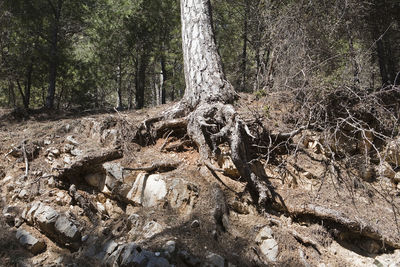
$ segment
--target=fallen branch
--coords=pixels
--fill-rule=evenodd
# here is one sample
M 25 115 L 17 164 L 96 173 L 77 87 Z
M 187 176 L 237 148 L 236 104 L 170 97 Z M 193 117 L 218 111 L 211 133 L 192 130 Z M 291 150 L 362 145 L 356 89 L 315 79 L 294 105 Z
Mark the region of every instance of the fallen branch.
M 165 147 L 167 145 L 169 136 L 173 133 L 173 130 L 171 130 L 168 134 L 165 139 L 165 141 L 161 147 L 160 148 L 160 152 L 163 151 L 163 150 Z
M 157 163 L 153 163 L 153 164 L 149 166 L 133 168 L 127 167 L 123 167 L 123 170 L 136 171 L 144 171 L 149 173 L 156 172 L 166 172 L 171 171 L 177 168 L 181 163 L 179 162 L 159 162 Z
M 26 141 L 23 141 L 22 144 L 22 150 L 25 163 L 25 172 L 24 177 L 28 177 L 29 171 L 29 162 L 26 151 L 25 144 Z
M 297 240 L 301 243 L 306 246 L 312 246 L 320 255 L 322 250 L 323 252 L 323 247 L 315 241 L 306 236 L 302 235 L 293 229 L 288 229 L 288 232 Z
M 400 242 L 397 240 L 389 239 L 385 236 L 377 229 L 371 225 L 365 222 L 352 219 L 348 217 L 344 214 L 338 211 L 325 207 L 312 204 L 302 206 L 301 208 L 289 208 L 288 210 L 291 215 L 295 217 L 310 217 L 320 221 L 322 220 L 325 221 L 325 225 L 329 225 L 345 229 L 350 232 L 364 237 L 370 238 L 390 247 L 396 249 L 400 249 Z

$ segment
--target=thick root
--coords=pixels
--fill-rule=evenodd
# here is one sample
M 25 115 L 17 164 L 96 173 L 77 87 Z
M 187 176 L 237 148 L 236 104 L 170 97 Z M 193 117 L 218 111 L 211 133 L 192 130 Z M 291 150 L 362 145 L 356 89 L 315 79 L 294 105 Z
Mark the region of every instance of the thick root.
M 254 200 L 263 209 L 265 205 L 272 197 L 270 189 L 264 180 L 252 171 L 250 162 L 252 158 L 249 150 L 251 141 L 251 136 L 247 133 L 248 129 L 242 120 L 238 116 L 233 106 L 220 103 L 211 104 L 203 103 L 199 107 L 189 115 L 188 134 L 198 146 L 201 157 L 205 161 L 212 157 L 217 157 L 220 153 L 218 145 L 224 143 L 228 143 L 231 149 L 231 154 L 232 160 L 238 170 L 240 176 L 247 181 L 248 188 Z

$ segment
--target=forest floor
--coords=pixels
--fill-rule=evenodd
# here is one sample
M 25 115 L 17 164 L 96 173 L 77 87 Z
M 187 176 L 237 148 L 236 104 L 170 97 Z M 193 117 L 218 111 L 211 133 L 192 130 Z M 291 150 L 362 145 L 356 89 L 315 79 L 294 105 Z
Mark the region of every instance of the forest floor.
M 223 157 L 212 163 L 222 172 L 213 170 L 201 164 L 199 153 L 184 133 L 168 130 L 162 137 L 140 140 L 141 133 L 139 127 L 145 120 L 157 116 L 173 104 L 143 110 L 116 113 L 82 114 L 34 115 L 26 119 L 16 119 L 9 110 L 0 110 L 0 188 L 2 216 L 0 222 L 0 265 L 7 266 L 127 266 L 133 262 L 144 265 L 163 259 L 155 267 L 170 264 L 180 266 L 400 266 L 399 190 L 388 177 L 380 176 L 368 181 L 361 179 L 359 171 L 349 167 L 344 160 L 331 161 L 323 146 L 321 133 L 309 130 L 302 131 L 283 144 L 277 145 L 274 153 L 260 157 L 260 171 L 273 189 L 273 201 L 262 211 L 255 205 L 246 190 L 246 183 L 238 176 L 226 150 Z M 286 122 L 289 108 L 276 99 L 244 94 L 234 106 L 244 121 L 258 121 L 272 133 L 292 131 Z M 53 222 L 44 209 L 40 212 L 35 203 L 51 208 L 59 217 L 65 216 L 70 223 L 64 228 Z M 37 249 L 36 245 L 28 244 L 15 235 L 22 230 L 46 245 L 46 249 Z M 144 259 L 126 257 L 127 252 L 141 254 Z M 136 253 L 127 249 L 131 241 L 139 247 Z M 68 235 L 74 229 L 80 233 L 78 238 Z M 260 139 L 258 146 L 264 146 Z

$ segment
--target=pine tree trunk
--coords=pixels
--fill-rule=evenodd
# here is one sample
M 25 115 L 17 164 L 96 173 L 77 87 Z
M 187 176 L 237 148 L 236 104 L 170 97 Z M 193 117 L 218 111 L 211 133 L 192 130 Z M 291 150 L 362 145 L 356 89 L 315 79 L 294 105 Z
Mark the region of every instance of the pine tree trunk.
M 234 90 L 230 83 L 226 80 L 222 67 L 220 56 L 217 51 L 212 24 L 211 8 L 209 0 L 181 0 L 182 39 L 186 88 L 184 99 L 185 104 L 192 109 L 196 108 L 201 103 L 209 103 L 214 102 L 231 103 L 234 99 Z
M 240 118 L 231 104 L 235 98 L 235 93 L 233 87 L 226 79 L 222 68 L 221 59 L 218 53 L 213 31 L 210 0 L 181 0 L 182 40 L 186 89 L 183 100 L 179 106 L 187 108 L 185 115 L 189 110 L 187 129 L 187 133 L 197 145 L 201 157 L 205 165 L 210 166 L 209 159 L 218 157 L 220 153 L 219 145 L 228 144 L 231 149 L 231 157 L 241 177 L 247 180 L 249 191 L 255 201 L 262 205 L 272 197 L 268 186 L 264 180 L 253 172 L 251 167 L 252 157 L 250 149 L 252 137 L 248 128 Z M 176 109 L 175 115 L 179 113 L 179 108 Z

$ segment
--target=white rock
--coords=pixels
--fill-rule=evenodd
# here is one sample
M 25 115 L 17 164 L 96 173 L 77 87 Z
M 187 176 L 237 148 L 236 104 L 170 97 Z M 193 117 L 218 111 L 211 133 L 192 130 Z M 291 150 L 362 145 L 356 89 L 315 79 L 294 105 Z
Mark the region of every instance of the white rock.
M 23 189 L 19 192 L 18 197 L 18 198 L 23 199 L 28 197 L 28 192 L 24 189 Z
M 162 175 L 158 174 L 153 174 L 155 175 L 150 175 L 147 180 L 143 196 L 143 206 L 146 207 L 152 207 L 157 205 L 162 200 L 166 197 L 167 193 L 167 189 L 165 181 L 163 179 Z
M 164 230 L 163 229 L 162 225 L 157 222 L 153 221 L 149 221 L 143 228 L 143 238 L 148 239 L 159 233 L 160 233 Z
M 107 213 L 106 209 L 102 203 L 98 202 L 96 203 L 97 209 L 101 214 L 107 214 Z
M 279 252 L 279 248 L 278 244 L 274 238 L 273 237 L 273 231 L 270 227 L 266 226 L 267 227 L 262 228 L 256 238 L 256 241 L 259 245 L 261 251 L 264 255 L 269 261 L 274 262 L 278 259 L 277 258 Z
M 66 141 L 71 144 L 76 146 L 79 145 L 79 142 L 77 141 L 76 140 L 73 136 L 67 136 Z
M 9 175 L 5 177 L 2 181 L 2 183 L 3 185 L 13 180 L 14 178 L 11 176 Z
M 70 153 L 71 155 L 76 156 L 82 156 L 84 154 L 83 150 L 82 150 L 75 148 L 71 150 Z
M 279 254 L 279 249 L 278 244 L 275 239 L 268 239 L 261 242 L 260 249 L 261 251 L 269 261 L 274 262 L 277 260 L 278 252 Z
M 64 156 L 63 161 L 65 163 L 69 165 L 73 164 L 72 163 L 72 160 L 70 156 Z
M 259 243 L 260 243 L 264 240 L 268 239 L 273 238 L 273 231 L 270 227 L 266 226 L 261 229 L 256 238 L 256 242 Z

